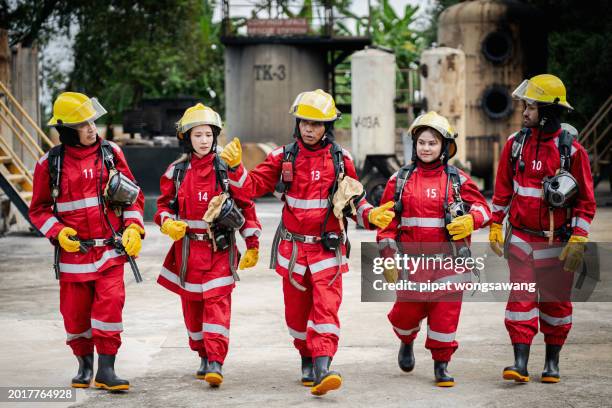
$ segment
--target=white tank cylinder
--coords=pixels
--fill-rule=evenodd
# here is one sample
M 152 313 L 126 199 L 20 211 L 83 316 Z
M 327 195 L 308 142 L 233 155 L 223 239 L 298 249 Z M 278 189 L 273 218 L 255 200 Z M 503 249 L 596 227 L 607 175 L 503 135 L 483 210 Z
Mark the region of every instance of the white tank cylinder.
M 396 72 L 395 56 L 391 53 L 375 49 L 366 49 L 355 53 L 351 56 L 351 66 L 352 152 L 356 166 L 360 169 L 367 155 L 395 155 L 395 115 L 394 104 L 396 84 L 395 78 Z

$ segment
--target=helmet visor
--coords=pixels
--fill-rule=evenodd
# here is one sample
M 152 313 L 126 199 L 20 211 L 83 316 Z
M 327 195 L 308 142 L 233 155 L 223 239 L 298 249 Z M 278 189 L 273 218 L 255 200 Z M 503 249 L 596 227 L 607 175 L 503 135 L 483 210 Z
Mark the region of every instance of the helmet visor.
M 98 102 L 97 98 L 90 98 L 66 116 L 66 120 L 57 120 L 56 126 L 63 125 L 75 129 L 77 129 L 86 124 L 92 124 L 100 117 L 107 113 L 106 109 Z

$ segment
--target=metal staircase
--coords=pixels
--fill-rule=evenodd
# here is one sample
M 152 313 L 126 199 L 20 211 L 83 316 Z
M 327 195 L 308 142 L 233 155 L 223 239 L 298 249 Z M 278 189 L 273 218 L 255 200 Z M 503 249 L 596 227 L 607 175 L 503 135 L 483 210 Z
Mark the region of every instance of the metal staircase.
M 610 137 L 610 132 L 612 125 L 612 95 L 610 95 L 606 101 L 594 115 L 584 128 L 579 137 L 579 142 L 583 145 L 590 157 L 593 176 L 595 186 L 606 177 L 610 178 L 611 188 L 612 186 L 612 137 Z
M 13 147 L 21 146 L 23 152 L 31 157 L 34 164 L 44 152 L 36 138 L 37 135 L 43 144 L 51 148 L 53 144 L 31 117 L 27 113 L 23 107 L 15 98 L 4 83 L 0 81 L 0 124 L 5 125 L 0 127 L 0 187 L 23 216 L 29 223 L 28 209 L 32 197 L 33 175 L 33 168 L 28 168 L 24 162 L 11 146 L 11 136 L 13 136 Z M 35 131 L 33 136 L 24 125 L 26 123 Z M 22 121 L 13 113 L 17 112 L 21 117 Z M 32 225 L 34 232 L 38 230 Z

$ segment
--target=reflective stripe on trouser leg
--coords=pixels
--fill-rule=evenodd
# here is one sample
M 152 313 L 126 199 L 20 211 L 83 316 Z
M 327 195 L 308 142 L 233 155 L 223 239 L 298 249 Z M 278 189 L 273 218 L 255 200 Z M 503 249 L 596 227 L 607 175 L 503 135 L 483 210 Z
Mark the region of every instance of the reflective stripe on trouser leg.
M 211 297 L 204 299 L 203 330 L 204 344 L 209 361 L 216 361 L 222 364 L 227 354 L 229 345 L 231 309 L 231 292 L 224 295 Z
M 204 310 L 204 304 L 202 300 L 190 300 L 185 297 L 181 297 L 182 310 L 188 338 L 188 342 L 191 350 L 198 352 L 200 357 L 206 357 L 206 351 L 203 340 L 202 322 Z
M 408 344 L 414 341 L 419 331 L 422 319 L 426 316 L 426 302 L 395 302 L 391 310 L 388 314 L 388 318 L 397 337 L 403 342 Z
M 70 346 L 74 355 L 80 356 L 93 353 L 94 349 L 91 327 L 91 309 L 94 295 L 93 288 L 94 282 L 65 282 L 60 280 L 60 311 L 63 317 L 64 325 L 67 337 L 66 344 Z
M 293 339 L 293 343 L 300 355 L 308 357 L 312 356 L 312 351 L 308 349 L 306 338 L 307 338 L 307 324 L 312 306 L 312 289 L 309 280 L 305 285 L 307 290 L 303 292 L 294 287 L 287 278 L 282 278 L 285 310 L 285 319 L 289 333 Z M 307 277 L 310 278 L 310 272 Z
M 538 319 L 539 313 L 537 299 L 537 292 L 530 293 L 525 291 L 516 291 L 512 290 L 510 294 L 506 307 L 504 322 L 512 343 L 516 343 L 531 344 L 533 337 L 537 334 L 538 328 Z M 533 266 L 530 257 L 525 261 L 520 261 L 513 257 L 509 257 L 508 262 L 511 282 L 535 282 Z
M 574 274 L 563 269 L 563 262 L 557 261 L 549 267 L 538 269 L 537 272 L 538 285 L 540 297 L 539 309 L 540 311 L 539 316 L 540 330 L 544 335 L 545 344 L 559 345 L 563 345 L 572 327 L 572 309 L 571 296 Z
M 92 333 L 95 346 L 98 354 L 116 354 L 121 344 L 121 338 L 120 334 L 123 330 L 122 315 L 122 311 L 125 299 L 125 292 L 123 276 L 124 264 L 112 267 L 105 271 L 105 275 L 101 277 L 94 282 L 94 288 L 95 294 L 92 308 L 91 319 Z
M 308 347 L 312 352 L 312 357 L 327 356 L 334 356 L 336 352 L 340 333 L 340 324 L 338 316 L 338 312 L 342 299 L 342 276 L 340 273 L 331 286 L 328 286 L 329 280 L 322 279 L 312 282 L 312 295 L 313 303 L 307 325 L 307 339 Z M 330 275 L 330 280 L 335 272 Z
M 462 293 L 457 293 L 450 296 L 444 301 L 428 302 L 427 319 L 427 338 L 424 346 L 432 352 L 432 358 L 436 361 L 450 361 L 452 355 L 458 347 L 458 343 L 456 340 L 456 333 L 459 321 L 462 302 L 455 299 L 461 299 Z
M 567 301 L 568 302 L 543 302 L 539 304 L 540 310 L 539 320 L 540 322 L 540 330 L 544 335 L 545 344 L 559 345 L 563 345 L 572 327 L 572 311 L 573 307 L 571 302 Z

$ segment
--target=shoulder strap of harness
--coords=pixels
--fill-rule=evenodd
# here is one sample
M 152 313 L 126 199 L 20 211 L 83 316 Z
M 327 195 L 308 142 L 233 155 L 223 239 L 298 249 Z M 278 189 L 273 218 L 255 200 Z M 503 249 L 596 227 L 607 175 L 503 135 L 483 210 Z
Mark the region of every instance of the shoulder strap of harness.
M 293 169 L 295 166 L 295 162 L 299 149 L 297 142 L 293 142 L 283 146 L 283 156 L 282 163 L 291 162 Z M 281 173 L 279 181 L 275 187 L 275 192 L 284 195 L 289 189 L 291 185 L 291 181 L 283 181 L 282 170 L 281 168 Z
M 456 184 L 459 186 L 461 185 L 460 175 L 459 170 L 458 168 L 452 165 L 447 165 L 445 169 L 445 170 L 450 177 L 451 179 L 451 183 Z
M 522 156 L 523 147 L 531 133 L 531 130 L 528 128 L 522 128 L 515 136 L 513 140 L 511 154 L 511 161 L 513 174 L 516 174 L 517 170 L 517 162 Z
M 394 211 L 399 218 L 403 210 L 403 205 L 401 199 L 403 192 L 405 186 L 412 174 L 416 168 L 416 164 L 412 162 L 401 167 L 398 171 L 396 178 L 396 183 L 394 195 Z
M 174 166 L 172 178 L 175 183 L 176 186 L 177 184 L 177 192 L 185 176 L 186 170 L 188 166 L 190 160 L 186 160 L 176 163 Z
M 48 153 L 49 185 L 53 202 L 53 212 L 57 217 L 57 200 L 60 194 L 61 173 L 64 154 L 64 148 L 63 144 L 60 144 L 51 148 Z
M 560 168 L 568 172 L 570 171 L 571 163 L 571 149 L 575 136 L 563 128 L 559 137 L 559 142 L 558 146 L 560 155 Z
M 102 157 L 107 170 L 113 169 L 115 168 L 114 159 L 114 150 L 111 144 L 106 140 L 102 140 L 101 143 L 101 147 Z
M 228 166 L 226 162 L 220 159 L 218 155 L 215 155 L 214 160 L 214 164 L 216 179 L 216 185 L 220 185 L 223 191 L 224 192 L 230 194 L 228 172 Z
M 335 174 L 337 180 L 339 176 L 345 174 L 344 154 L 341 146 L 335 142 L 331 141 L 332 146 L 331 149 L 331 153 L 334 166 Z

